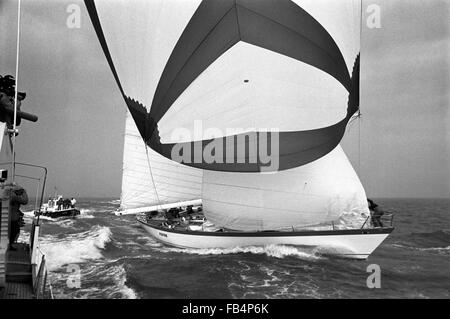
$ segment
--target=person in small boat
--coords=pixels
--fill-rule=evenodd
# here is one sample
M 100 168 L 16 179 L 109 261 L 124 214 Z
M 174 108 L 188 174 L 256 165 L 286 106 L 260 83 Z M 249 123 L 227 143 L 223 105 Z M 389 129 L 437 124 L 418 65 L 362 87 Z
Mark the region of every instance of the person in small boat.
M 70 202 L 71 202 L 71 208 L 75 208 L 76 201 L 75 198 L 72 198 Z
M 5 186 L 5 193 L 10 199 L 10 212 L 9 245 L 9 250 L 17 250 L 13 247 L 13 243 L 16 243 L 18 238 L 20 234 L 20 228 L 22 223 L 23 226 L 23 214 L 20 210 L 20 205 L 26 205 L 28 202 L 28 197 L 27 193 L 24 188 L 17 184 L 13 183 Z
M 69 209 L 71 205 L 71 200 L 67 198 L 63 200 L 63 209 Z
M 370 199 L 367 199 L 368 204 L 371 216 L 371 220 L 373 227 L 383 227 L 383 222 L 382 224 L 381 218 L 384 214 L 384 213 L 379 207 L 379 206 Z
M 61 210 L 62 206 L 63 206 L 63 202 L 64 202 L 62 198 L 62 196 L 58 197 L 58 198 L 56 202 L 57 208 L 57 210 Z

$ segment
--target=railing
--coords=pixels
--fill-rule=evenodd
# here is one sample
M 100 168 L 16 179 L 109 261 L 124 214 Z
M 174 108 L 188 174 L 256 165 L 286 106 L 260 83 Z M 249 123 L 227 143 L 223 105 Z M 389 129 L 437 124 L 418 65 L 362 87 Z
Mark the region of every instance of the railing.
M 45 189 L 47 174 L 47 168 L 45 167 L 32 164 L 22 163 L 16 162 L 15 165 L 34 168 L 38 168 L 43 170 L 43 176 L 39 177 L 39 178 L 31 176 L 15 174 L 16 177 L 37 181 L 35 209 L 37 213 L 38 217 L 33 219 L 30 235 L 29 243 L 30 251 L 30 259 L 32 270 L 32 287 L 36 298 L 40 299 L 45 297 L 46 287 L 49 286 L 50 294 L 50 298 L 53 298 L 51 283 L 48 283 L 48 275 L 45 256 L 39 247 L 40 219 L 40 211 L 42 206 Z M 4 282 L 5 273 L 2 270 L 2 266 L 5 265 L 6 260 L 4 260 L 3 246 L 5 246 L 4 252 L 6 252 L 8 241 L 7 235 L 9 226 L 9 198 L 4 198 L 2 190 L 1 193 L 2 204 L 0 212 L 1 213 L 0 242 L 0 288 Z M 10 163 L 0 163 L 0 165 L 10 165 Z
M 358 229 L 370 228 L 380 228 L 393 227 L 394 213 L 390 212 L 383 212 L 383 215 L 376 217 L 371 214 L 367 217 L 361 227 L 357 228 L 360 226 L 355 224 L 353 229 Z M 288 226 L 271 230 L 269 231 L 289 231 L 296 232 L 300 231 L 317 230 L 339 230 L 343 228 L 338 225 L 335 225 L 334 221 L 318 225 L 310 226 Z M 188 230 L 189 232 L 190 228 L 178 221 L 168 224 L 163 222 L 162 226 L 166 227 L 169 229 L 177 228 L 177 227 Z M 144 223 L 148 223 L 150 219 L 154 218 L 150 217 L 145 213 L 138 213 L 136 219 Z M 204 229 L 202 223 L 202 232 Z
M 34 176 L 22 175 L 20 175 L 16 173 L 15 174 L 13 179 L 15 180 L 15 177 L 23 178 L 32 180 L 37 181 L 36 197 L 36 201 L 35 206 L 37 209 L 39 213 L 43 203 L 43 200 L 45 191 L 47 175 L 48 171 L 46 167 L 38 165 L 26 163 L 16 162 L 14 167 L 18 166 L 25 167 L 41 169 L 43 171 L 43 175 L 42 176 L 38 178 Z M 8 162 L 9 163 L 0 163 L 0 166 L 9 166 L 12 164 Z M 42 186 L 41 185 L 41 181 L 43 181 Z M 39 216 L 38 214 L 38 218 L 39 220 Z
M 384 214 L 378 217 L 373 217 L 371 213 L 366 219 L 361 228 L 363 230 L 364 226 L 368 225 L 373 228 L 393 227 L 394 214 L 390 212 L 385 212 Z

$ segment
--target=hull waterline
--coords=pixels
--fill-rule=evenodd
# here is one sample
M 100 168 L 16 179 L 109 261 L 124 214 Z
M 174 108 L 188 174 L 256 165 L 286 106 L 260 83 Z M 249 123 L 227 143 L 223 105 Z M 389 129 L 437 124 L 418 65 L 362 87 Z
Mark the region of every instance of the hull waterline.
M 267 232 L 220 232 L 186 231 L 174 230 L 151 224 L 139 220 L 139 222 L 146 232 L 163 244 L 180 248 L 202 249 L 219 248 L 225 249 L 238 247 L 255 246 L 280 245 L 288 245 L 306 247 L 318 247 L 323 254 L 356 259 L 367 259 L 373 252 L 389 235 L 394 228 L 380 228 L 364 229 L 317 231 Z

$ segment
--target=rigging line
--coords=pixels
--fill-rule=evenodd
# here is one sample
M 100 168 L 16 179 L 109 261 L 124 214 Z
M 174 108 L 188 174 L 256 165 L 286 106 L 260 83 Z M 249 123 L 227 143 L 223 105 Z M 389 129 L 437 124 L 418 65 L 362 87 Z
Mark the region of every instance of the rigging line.
M 15 88 L 14 111 L 13 128 L 12 149 L 12 181 L 14 184 L 15 178 L 15 165 L 16 153 L 15 149 L 16 139 L 17 115 L 18 90 L 19 68 L 19 60 L 20 38 L 20 27 L 21 5 L 21 0 L 18 0 L 18 7 L 17 30 L 17 34 L 16 55 L 16 59 L 15 82 Z

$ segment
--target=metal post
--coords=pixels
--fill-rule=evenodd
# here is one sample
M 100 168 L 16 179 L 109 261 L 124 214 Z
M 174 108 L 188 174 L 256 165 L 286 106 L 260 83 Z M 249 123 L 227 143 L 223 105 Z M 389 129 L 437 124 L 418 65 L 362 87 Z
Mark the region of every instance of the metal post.
M 16 56 L 16 64 L 15 91 L 14 110 L 13 127 L 13 131 L 12 154 L 12 182 L 15 183 L 15 159 L 16 155 L 15 150 L 16 135 L 17 121 L 17 112 L 18 92 L 18 88 L 19 68 L 19 64 L 20 42 L 20 27 L 21 5 L 21 0 L 18 0 L 18 8 L 17 29 L 17 33 Z

